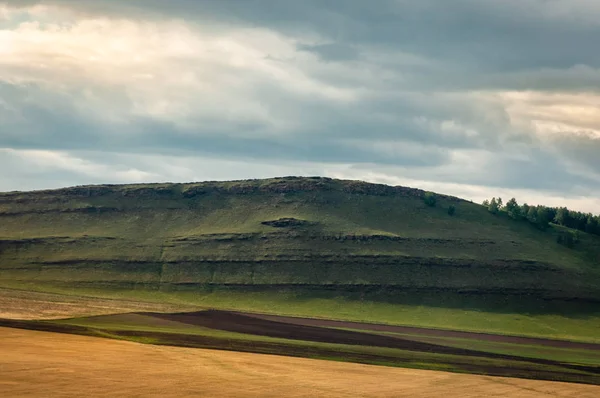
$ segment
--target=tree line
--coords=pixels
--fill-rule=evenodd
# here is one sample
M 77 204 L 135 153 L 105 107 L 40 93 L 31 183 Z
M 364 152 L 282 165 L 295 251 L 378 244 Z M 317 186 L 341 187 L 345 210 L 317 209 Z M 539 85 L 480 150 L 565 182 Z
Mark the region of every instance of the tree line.
M 549 224 L 553 223 L 576 230 L 596 235 L 600 235 L 600 216 L 594 216 L 593 214 L 570 210 L 565 207 L 549 207 L 541 205 L 531 206 L 527 204 L 519 205 L 514 197 L 503 204 L 502 198 L 493 198 L 490 200 L 486 200 L 482 203 L 492 213 L 496 214 L 500 212 L 505 212 L 512 218 L 518 220 L 525 220 L 535 225 L 540 229 L 544 229 L 548 228 Z

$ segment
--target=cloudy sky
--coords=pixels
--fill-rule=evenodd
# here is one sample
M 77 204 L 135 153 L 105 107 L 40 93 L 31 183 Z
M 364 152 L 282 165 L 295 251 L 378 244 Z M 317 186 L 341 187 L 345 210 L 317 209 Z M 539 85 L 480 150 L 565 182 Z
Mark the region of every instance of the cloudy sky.
M 516 197 L 522 202 L 562 205 L 600 214 L 600 1 L 594 0 L 179 0 L 0 0 L 0 191 L 50 188 L 91 183 L 178 182 L 298 175 L 320 175 L 419 187 L 479 201 L 488 196 Z

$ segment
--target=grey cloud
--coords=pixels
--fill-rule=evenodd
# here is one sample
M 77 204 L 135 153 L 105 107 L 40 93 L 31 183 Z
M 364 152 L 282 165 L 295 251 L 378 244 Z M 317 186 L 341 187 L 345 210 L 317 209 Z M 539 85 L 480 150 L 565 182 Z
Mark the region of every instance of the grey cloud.
M 28 124 L 19 127 L 19 134 L 10 134 L 5 123 L 0 128 L 0 146 L 24 149 L 49 149 L 74 151 L 83 150 L 175 156 L 203 156 L 242 161 L 293 162 L 364 164 L 406 168 L 414 178 L 488 186 L 567 192 L 580 185 L 593 184 L 593 180 L 570 172 L 557 158 L 543 151 L 529 151 L 519 158 L 490 153 L 490 161 L 475 173 L 464 173 L 452 169 L 448 149 L 432 135 L 427 139 L 417 140 L 418 130 L 413 131 L 413 141 L 407 141 L 401 130 L 390 142 L 389 147 L 396 146 L 394 151 L 380 151 L 387 146 L 385 137 L 371 131 L 382 127 L 373 121 L 356 126 L 356 131 L 349 131 L 350 125 L 337 124 L 341 134 L 326 133 L 337 130 L 335 125 L 326 125 L 323 131 L 275 138 L 235 137 L 232 135 L 243 127 L 232 124 L 227 125 L 230 135 L 222 129 L 217 135 L 207 131 L 191 131 L 180 128 L 172 124 L 147 118 L 139 118 L 129 121 L 127 125 L 114 125 L 84 118 L 68 107 L 68 102 L 52 111 L 31 106 L 20 108 Z M 86 177 L 68 170 L 63 177 L 68 180 L 80 181 Z M 48 175 L 48 179 L 56 179 L 59 175 Z M 115 131 L 120 133 L 112 136 L 106 133 Z M 373 143 L 380 143 L 377 148 Z
M 335 43 L 329 43 L 325 44 L 316 44 L 318 45 L 301 44 L 296 47 L 301 51 L 307 51 L 316 54 L 321 59 L 327 61 L 347 61 L 356 60 L 359 56 L 359 52 L 353 47 Z
M 600 138 L 591 136 L 584 133 L 574 134 L 557 135 L 553 140 L 556 151 L 564 156 L 571 161 L 576 163 L 584 167 L 589 171 L 600 176 Z M 597 180 L 595 184 L 599 184 Z
M 0 149 L 0 168 L 12 172 L 0 174 L 0 191 L 48 189 L 77 185 L 116 183 L 163 182 L 186 182 L 212 180 L 237 179 L 264 178 L 298 174 L 305 175 L 324 175 L 323 168 L 318 164 L 307 164 L 288 162 L 264 162 L 222 159 L 217 157 L 203 157 L 196 154 L 187 158 L 180 153 L 173 156 L 153 155 L 134 153 L 118 153 L 103 151 L 73 151 L 61 152 L 67 162 L 74 161 L 76 166 L 83 162 L 87 167 L 64 167 L 58 162 L 38 162 L 38 154 L 30 152 L 4 151 Z M 144 176 L 134 172 L 143 169 Z M 132 169 L 134 173 L 128 174 Z
M 564 160 L 556 157 L 554 153 L 540 149 L 530 149 L 526 156 L 514 156 L 510 154 L 489 154 L 485 162 L 475 169 L 465 172 L 460 169 L 453 168 L 451 164 L 434 169 L 417 169 L 411 170 L 410 178 L 445 183 L 454 183 L 499 189 L 527 190 L 566 195 L 578 195 L 583 191 L 587 195 L 599 185 L 597 179 L 572 171 Z
M 72 104 L 80 99 L 66 96 L 55 96 L 49 106 L 44 104 L 51 94 L 34 85 L 19 87 L 5 84 L 0 86 L 0 99 L 4 98 L 20 109 L 19 116 L 6 120 L 0 127 L 0 147 L 27 149 L 81 150 L 102 149 L 109 151 L 162 153 L 195 153 L 215 155 L 231 158 L 277 159 L 281 160 L 288 159 L 299 161 L 346 162 L 366 163 L 373 162 L 419 166 L 439 165 L 447 161 L 447 155 L 443 149 L 421 145 L 416 153 L 414 144 L 411 149 L 390 154 L 382 153 L 372 148 L 344 144 L 336 134 L 328 134 L 327 130 L 316 131 L 309 135 L 297 134 L 289 136 L 265 137 L 258 135 L 240 136 L 240 132 L 260 131 L 263 126 L 218 119 L 202 124 L 202 128 L 191 129 L 179 127 L 172 123 L 145 117 L 132 117 L 124 124 L 103 122 L 100 115 L 96 118 L 78 111 Z M 370 136 L 367 131 L 357 132 L 358 139 Z M 402 134 L 395 137 L 402 142 Z M 37 96 L 37 102 L 30 101 Z
M 10 152 L 0 152 L 0 168 L 3 170 L 10 170 L 10 173 L 4 173 L 0 174 L 0 191 L 49 189 L 75 185 L 83 185 L 91 183 L 89 176 L 83 173 L 71 170 L 67 170 L 57 167 L 36 164 L 28 159 L 16 153 Z
M 484 174 L 477 180 L 471 178 L 471 183 L 487 186 L 494 186 L 500 188 L 524 189 L 562 193 L 573 193 L 583 186 L 593 186 L 597 184 L 597 180 L 572 172 L 565 163 L 551 154 L 540 150 L 534 150 L 528 159 L 497 158 L 492 160 L 487 166 Z

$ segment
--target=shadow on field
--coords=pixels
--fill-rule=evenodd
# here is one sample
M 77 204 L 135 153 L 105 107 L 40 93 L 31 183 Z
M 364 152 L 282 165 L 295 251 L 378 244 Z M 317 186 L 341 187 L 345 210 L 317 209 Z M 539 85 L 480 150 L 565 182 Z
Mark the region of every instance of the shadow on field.
M 306 284 L 284 285 L 221 285 L 190 283 L 120 282 L 115 281 L 107 282 L 96 281 L 94 282 L 54 282 L 50 285 L 58 288 L 81 289 L 85 292 L 88 288 L 117 292 L 159 292 L 167 294 L 192 293 L 199 295 L 222 294 L 266 294 L 277 297 L 274 303 L 288 302 L 292 304 L 318 299 L 327 300 L 342 300 L 351 302 L 368 302 L 455 309 L 504 314 L 517 313 L 523 315 L 559 315 L 566 318 L 583 319 L 600 314 L 600 295 L 596 298 L 557 297 L 547 290 L 498 289 L 494 290 L 470 289 L 410 288 L 395 286 L 371 285 L 312 285 Z

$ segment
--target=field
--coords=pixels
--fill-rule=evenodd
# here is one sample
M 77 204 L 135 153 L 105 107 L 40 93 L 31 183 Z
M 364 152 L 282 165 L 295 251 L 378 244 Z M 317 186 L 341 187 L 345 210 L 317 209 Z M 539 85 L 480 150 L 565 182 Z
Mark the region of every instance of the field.
M 0 325 L 18 328 L 105 337 L 151 344 L 229 350 L 273 354 L 402 367 L 446 370 L 456 372 L 600 384 L 600 344 L 499 335 L 326 320 L 251 314 L 213 310 L 190 312 L 147 312 L 92 316 L 42 321 L 24 321 L 0 319 Z
M 84 391 L 93 396 L 138 393 L 148 397 L 148 391 L 169 391 L 169 395 L 252 396 L 277 396 L 290 389 L 300 396 L 436 396 L 447 388 L 466 389 L 475 396 L 541 396 L 552 391 L 557 396 L 592 396 L 600 384 L 600 344 L 563 340 L 347 321 L 213 310 L 203 310 L 191 304 L 147 302 L 117 298 L 100 298 L 0 289 L 0 346 L 2 350 L 0 386 L 13 395 L 41 396 L 50 391 L 56 396 L 76 396 Z M 124 367 L 139 376 L 123 378 Z M 160 355 L 160 364 L 147 362 L 152 355 Z M 195 371 L 203 375 L 192 382 L 186 380 Z M 98 375 L 102 375 L 104 388 L 98 387 Z M 73 374 L 77 375 L 77 383 L 71 383 Z M 348 374 L 352 374 L 352 383 L 348 383 Z M 235 380 L 247 386 L 241 389 Z M 308 363 L 298 357 L 310 358 Z M 45 388 L 35 387 L 44 382 Z M 578 384 L 556 383 L 566 381 Z
M 267 355 L 149 345 L 89 337 L 14 329 L 0 328 L 0 390 L 7 396 L 47 397 L 50 391 L 56 397 L 170 396 L 253 397 L 393 397 L 506 397 L 536 398 L 541 397 L 563 397 L 596 398 L 600 391 L 600 386 L 458 374 L 445 372 L 404 369 Z

